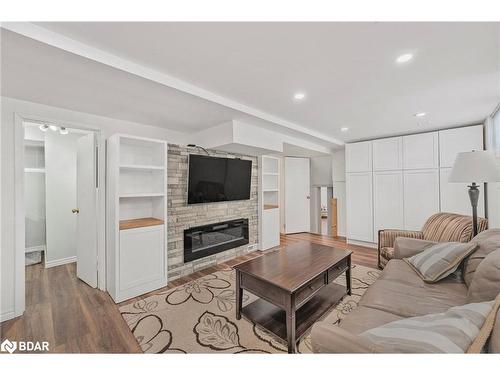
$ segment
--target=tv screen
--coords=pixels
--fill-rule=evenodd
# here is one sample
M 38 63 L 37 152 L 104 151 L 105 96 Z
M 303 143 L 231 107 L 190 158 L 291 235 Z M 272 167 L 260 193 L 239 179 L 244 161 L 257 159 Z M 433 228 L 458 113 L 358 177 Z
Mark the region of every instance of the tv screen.
M 188 191 L 188 204 L 207 203 L 213 202 L 243 200 L 250 199 L 251 175 L 252 161 L 248 160 L 234 159 L 197 155 L 189 155 L 189 162 Z

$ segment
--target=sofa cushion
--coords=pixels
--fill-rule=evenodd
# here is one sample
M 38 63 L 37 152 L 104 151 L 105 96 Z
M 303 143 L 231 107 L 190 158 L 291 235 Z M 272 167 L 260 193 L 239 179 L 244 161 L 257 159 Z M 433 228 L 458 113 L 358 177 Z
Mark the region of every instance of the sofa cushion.
M 353 334 L 358 334 L 372 328 L 403 318 L 402 316 L 385 311 L 364 306 L 357 306 L 359 307 L 350 313 L 339 323 L 339 327 Z
M 473 274 L 473 277 L 468 292 L 468 298 L 469 302 L 479 302 L 493 300 L 500 292 L 500 248 L 488 254 L 478 266 L 476 270 Z
M 474 273 L 478 266 L 487 255 L 492 252 L 500 248 L 500 229 L 490 229 L 480 233 L 471 240 L 479 245 L 474 253 L 467 258 L 464 264 L 464 280 L 468 287 L 470 286 Z
M 497 302 L 491 301 L 476 303 L 453 307 L 445 312 L 398 320 L 366 331 L 360 334 L 361 338 L 370 342 L 382 352 L 393 353 L 454 353 L 479 352 L 485 344 L 491 332 L 492 327 L 500 302 L 500 297 Z
M 471 254 L 478 246 L 474 243 L 445 242 L 433 245 L 427 248 L 418 254 L 404 260 L 421 276 L 423 280 L 429 283 L 434 283 L 444 278 L 454 272 L 465 258 Z
M 436 242 L 419 239 L 409 238 L 403 237 L 399 237 L 395 239 L 394 248 L 394 259 L 401 259 L 413 256 L 419 253 L 432 245 L 436 244 Z
M 451 307 L 465 304 L 467 300 L 467 288 L 464 283 L 459 281 L 451 275 L 438 283 L 433 284 L 425 283 L 412 269 L 408 264 L 401 260 L 392 259 L 387 265 L 382 274 L 376 282 L 370 286 L 359 303 L 359 305 L 365 307 L 382 311 L 402 317 L 410 317 L 432 313 L 436 313 L 445 311 Z

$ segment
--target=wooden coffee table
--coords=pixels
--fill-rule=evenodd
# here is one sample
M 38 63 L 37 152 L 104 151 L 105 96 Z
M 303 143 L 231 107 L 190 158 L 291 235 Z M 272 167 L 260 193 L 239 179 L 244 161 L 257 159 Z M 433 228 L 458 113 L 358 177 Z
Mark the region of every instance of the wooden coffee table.
M 288 246 L 278 251 L 266 254 L 235 266 L 236 274 L 236 319 L 240 320 L 242 315 L 246 318 L 288 342 L 288 353 L 295 353 L 297 341 L 306 334 L 311 326 L 347 294 L 351 295 L 351 252 L 322 245 L 304 242 Z M 243 288 L 260 298 L 246 306 L 242 307 Z M 346 271 L 346 287 L 332 282 L 337 278 Z

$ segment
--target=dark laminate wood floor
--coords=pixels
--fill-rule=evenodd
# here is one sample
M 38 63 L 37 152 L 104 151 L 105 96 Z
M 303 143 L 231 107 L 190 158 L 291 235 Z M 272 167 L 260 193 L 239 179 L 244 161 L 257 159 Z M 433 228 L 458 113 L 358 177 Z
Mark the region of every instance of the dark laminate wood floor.
M 49 341 L 51 352 L 70 353 L 140 353 L 141 351 L 126 323 L 121 317 L 117 306 L 107 293 L 91 288 L 76 278 L 76 263 L 46 269 L 41 265 L 27 266 L 26 271 L 26 310 L 24 315 L 0 324 L 0 339 L 42 341 Z M 304 233 L 281 236 L 281 246 L 302 241 L 308 241 L 341 248 L 348 248 L 353 251 L 352 263 L 376 268 L 376 250 L 354 245 L 347 245 L 344 239 Z M 220 265 L 210 267 L 169 283 L 164 290 L 174 287 L 224 268 L 261 255 L 262 253 L 257 251 L 234 259 Z

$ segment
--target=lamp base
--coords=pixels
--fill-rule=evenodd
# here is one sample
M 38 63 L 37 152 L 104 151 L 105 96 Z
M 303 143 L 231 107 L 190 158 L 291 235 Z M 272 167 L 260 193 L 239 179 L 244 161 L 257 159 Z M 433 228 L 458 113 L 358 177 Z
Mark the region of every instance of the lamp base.
M 472 183 L 473 184 L 468 186 L 469 188 L 468 192 L 472 208 L 473 228 L 473 236 L 474 238 L 477 234 L 477 205 L 480 191 L 479 193 L 478 185 L 474 182 Z

